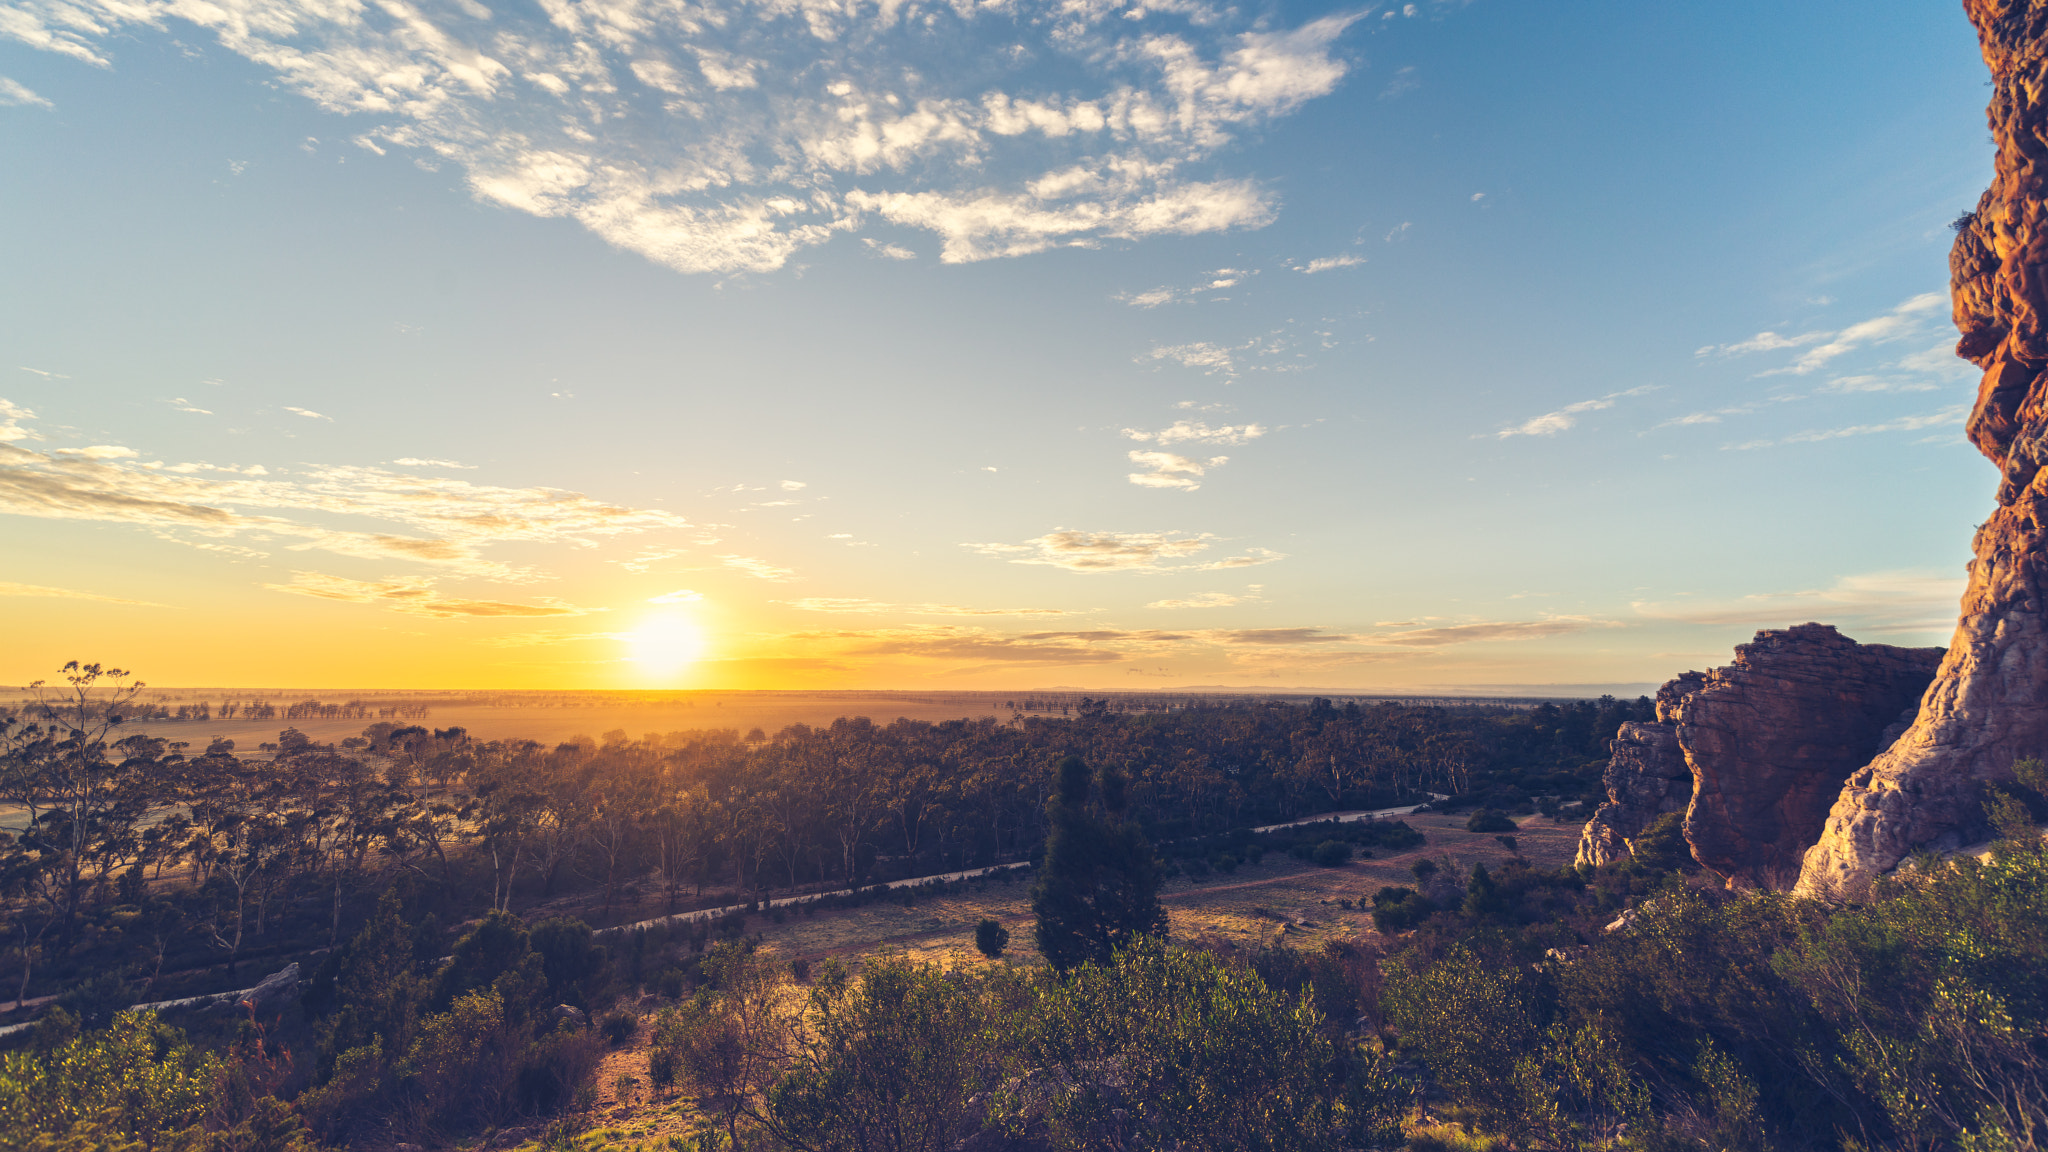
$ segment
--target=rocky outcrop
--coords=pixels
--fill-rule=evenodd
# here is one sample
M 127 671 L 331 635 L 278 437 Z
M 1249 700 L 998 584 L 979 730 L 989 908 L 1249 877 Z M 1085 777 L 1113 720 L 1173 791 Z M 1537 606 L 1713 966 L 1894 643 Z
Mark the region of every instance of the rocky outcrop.
M 1786 889 L 1797 880 L 1805 851 L 1816 842 L 1844 782 L 1877 753 L 1886 730 L 1928 687 L 1944 650 L 1860 644 L 1827 625 L 1809 623 L 1786 629 L 1760 631 L 1753 642 L 1738 646 L 1733 664 L 1713 671 L 1675 704 L 1676 734 L 1692 776 L 1693 789 L 1684 827 L 1696 859 L 1733 887 Z
M 1608 797 L 1583 829 L 1576 862 L 1596 866 L 1625 860 L 1630 854 L 1629 842 L 1660 815 L 1685 810 L 1692 796 L 1693 777 L 1679 742 L 1675 723 L 1623 723 L 1609 746 L 1611 756 L 1603 778 Z M 1659 691 L 1660 715 L 1665 692 Z M 1664 687 L 1669 690 L 1682 681 L 1674 681 Z
M 2012 761 L 2048 748 L 2048 483 L 2048 202 L 2048 0 L 1964 0 L 1995 86 L 1987 117 L 1997 149 L 1994 179 L 1973 213 L 1959 220 L 1950 259 L 1953 317 L 1961 334 L 1956 353 L 1984 370 L 1966 434 L 2001 471 L 1996 509 L 1975 534 L 1969 577 L 1953 642 L 1913 724 L 1890 749 L 1850 777 L 1829 814 L 1819 840 L 1806 855 L 1797 890 L 1812 895 L 1855 899 L 1878 876 L 1915 851 L 1951 849 L 1984 837 L 1982 785 L 2009 777 Z

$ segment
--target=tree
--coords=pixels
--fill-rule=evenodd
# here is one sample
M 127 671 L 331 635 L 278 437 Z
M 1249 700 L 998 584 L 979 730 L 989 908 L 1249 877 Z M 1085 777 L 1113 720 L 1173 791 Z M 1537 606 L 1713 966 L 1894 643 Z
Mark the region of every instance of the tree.
M 1081 758 L 1069 755 L 1057 765 L 1058 788 L 1046 807 L 1050 830 L 1043 869 L 1033 895 L 1037 943 L 1042 954 L 1062 973 L 1086 962 L 1107 963 L 1118 949 L 1129 947 L 1141 936 L 1165 937 L 1168 916 L 1156 897 L 1160 879 L 1152 848 L 1135 826 L 1123 820 L 1122 777 L 1106 772 L 1101 790 L 1106 815 L 1097 815 L 1090 805 L 1092 774 Z

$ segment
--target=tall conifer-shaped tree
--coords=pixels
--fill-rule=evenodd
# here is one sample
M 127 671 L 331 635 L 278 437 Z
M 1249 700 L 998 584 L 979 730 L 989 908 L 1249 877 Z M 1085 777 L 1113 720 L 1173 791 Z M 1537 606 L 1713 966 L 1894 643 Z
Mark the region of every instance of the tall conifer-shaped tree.
M 1165 937 L 1168 917 L 1157 896 L 1160 878 L 1152 848 L 1135 825 L 1125 820 L 1124 782 L 1113 770 L 1105 772 L 1097 789 L 1088 765 L 1071 754 L 1057 765 L 1058 787 L 1046 806 L 1051 827 L 1043 868 L 1033 893 L 1037 945 L 1050 964 L 1063 972 L 1084 963 L 1108 963 L 1113 953 L 1143 936 Z M 1100 813 L 1091 802 L 1091 792 L 1100 792 Z

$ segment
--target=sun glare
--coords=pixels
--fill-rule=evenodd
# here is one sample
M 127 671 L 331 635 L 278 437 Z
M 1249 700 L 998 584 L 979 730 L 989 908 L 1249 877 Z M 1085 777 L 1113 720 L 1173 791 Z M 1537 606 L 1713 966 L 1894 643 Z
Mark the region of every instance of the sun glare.
M 632 660 L 645 676 L 662 677 L 671 676 L 687 669 L 702 657 L 705 644 L 702 629 L 695 621 L 685 616 L 666 614 L 647 618 L 626 637 Z

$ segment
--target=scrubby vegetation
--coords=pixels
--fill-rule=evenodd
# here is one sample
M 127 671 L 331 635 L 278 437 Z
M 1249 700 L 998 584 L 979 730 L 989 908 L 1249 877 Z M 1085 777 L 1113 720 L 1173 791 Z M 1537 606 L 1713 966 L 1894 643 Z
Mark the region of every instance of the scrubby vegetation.
M 1514 710 L 1276 706 L 958 725 L 842 723 L 748 743 L 724 736 L 573 742 L 551 750 L 377 724 L 349 748 L 282 740 L 273 760 L 118 737 L 119 699 L 86 667 L 69 702 L 6 725 L 5 781 L 29 822 L 6 846 L 12 978 L 19 993 L 58 992 L 0 1058 L 0 1148 L 262 1152 L 397 1144 L 579 1147 L 626 1142 L 625 1128 L 580 1133 L 598 1101 L 690 1117 L 671 1149 L 1160 1148 L 1899 1149 L 1983 1152 L 2038 1148 L 2048 1127 L 2048 858 L 2034 832 L 2048 774 L 2030 762 L 1984 801 L 2005 838 L 1988 859 L 1922 860 L 1853 908 L 1717 888 L 1696 874 L 1675 817 L 1647 829 L 1630 861 L 1601 869 L 1539 868 L 1516 853 L 1515 819 L 1587 798 L 1596 768 L 1591 725 L 1635 718 L 1641 702 Z M 988 918 L 972 934 L 981 958 L 947 967 L 889 954 L 793 960 L 757 946 L 746 913 L 601 935 L 592 930 L 651 881 L 658 907 L 814 888 L 833 893 L 804 912 L 919 895 L 869 886 L 891 876 L 1009 860 L 1029 862 L 1041 966 L 1009 960 L 1010 930 Z M 1415 797 L 1424 788 L 1511 854 L 1467 869 L 1416 858 L 1405 881 L 1359 896 L 1379 934 L 1305 949 L 1166 938 L 1160 884 L 1282 856 L 1320 869 L 1423 842 L 1401 821 L 1313 822 L 1255 832 L 1259 821 Z M 204 1012 L 124 1010 L 146 996 L 241 985 L 291 955 L 303 961 L 301 999 Z

